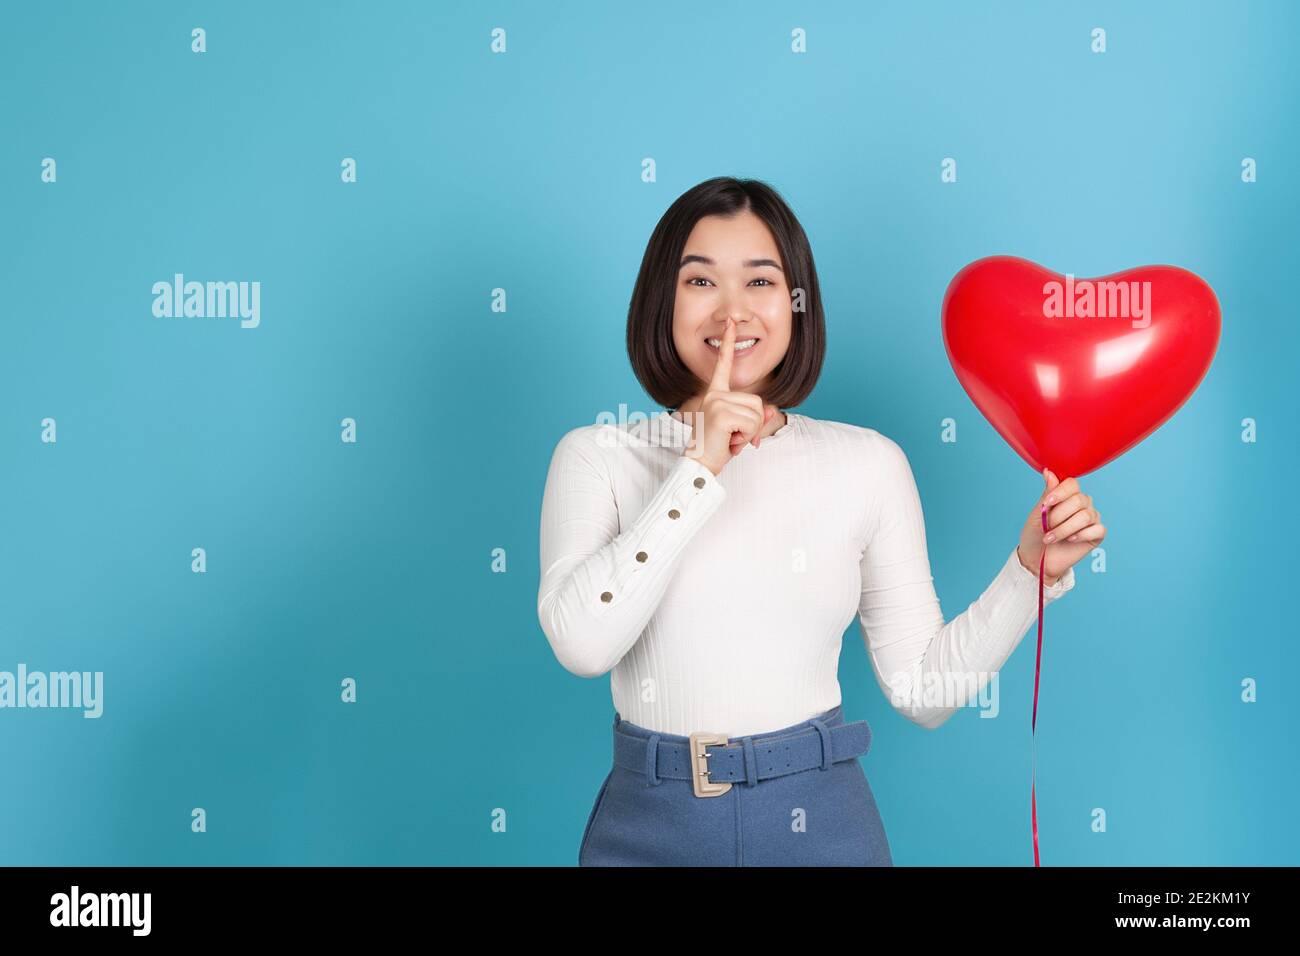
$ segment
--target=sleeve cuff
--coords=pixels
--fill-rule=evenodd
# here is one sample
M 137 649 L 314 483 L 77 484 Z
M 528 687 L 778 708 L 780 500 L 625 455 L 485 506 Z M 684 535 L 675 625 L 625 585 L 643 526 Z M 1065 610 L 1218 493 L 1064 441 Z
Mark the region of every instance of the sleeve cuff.
M 1075 582 L 1074 569 L 1072 565 L 1053 585 L 1044 585 L 1043 589 L 1045 602 L 1050 598 L 1054 599 L 1073 589 Z M 1031 571 L 1021 563 L 1017 554 L 1017 550 L 1014 546 L 1007 562 L 1013 575 L 1021 582 L 1032 585 L 1036 588 L 1038 584 L 1038 575 L 1035 571 Z
M 687 505 L 695 512 L 706 512 L 710 514 L 725 497 L 726 491 L 712 472 L 697 459 L 682 454 L 667 475 L 663 486 L 652 501 L 661 505 L 675 506 L 684 511 Z

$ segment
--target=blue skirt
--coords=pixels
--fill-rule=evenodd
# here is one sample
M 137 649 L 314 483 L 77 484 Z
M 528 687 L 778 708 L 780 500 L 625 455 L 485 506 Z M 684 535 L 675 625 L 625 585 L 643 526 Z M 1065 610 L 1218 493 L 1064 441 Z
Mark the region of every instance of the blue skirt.
M 845 725 L 841 705 L 805 721 L 779 730 L 702 745 L 705 760 L 691 761 L 690 737 L 653 732 L 614 715 L 614 764 L 601 787 L 589 815 L 578 853 L 579 866 L 893 866 L 890 848 L 876 802 L 858 757 L 870 748 L 870 730 L 864 720 Z M 712 796 L 697 796 L 693 780 L 701 775 L 704 788 L 724 791 Z

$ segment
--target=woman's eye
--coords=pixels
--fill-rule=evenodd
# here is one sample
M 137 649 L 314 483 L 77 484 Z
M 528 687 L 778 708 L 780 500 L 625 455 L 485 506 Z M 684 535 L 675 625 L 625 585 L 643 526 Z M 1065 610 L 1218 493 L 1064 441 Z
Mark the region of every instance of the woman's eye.
M 691 285 L 698 283 L 703 283 L 712 284 L 710 280 L 703 277 L 692 277 L 686 280 L 686 284 Z M 774 284 L 770 280 L 761 277 L 752 281 L 762 283 L 769 286 Z

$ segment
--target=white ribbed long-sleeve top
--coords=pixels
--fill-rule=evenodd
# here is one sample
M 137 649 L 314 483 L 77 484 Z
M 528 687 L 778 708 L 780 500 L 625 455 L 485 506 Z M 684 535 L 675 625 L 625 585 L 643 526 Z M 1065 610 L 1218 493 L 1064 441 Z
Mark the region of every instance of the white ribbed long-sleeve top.
M 748 445 L 716 475 L 683 450 L 690 444 L 691 426 L 665 411 L 633 423 L 583 425 L 566 432 L 555 447 L 547 475 L 540 521 L 539 621 L 560 664 L 577 675 L 594 677 L 610 672 L 614 709 L 626 720 L 658 732 L 687 735 L 700 730 L 736 737 L 791 726 L 841 703 L 837 666 L 844 634 L 856 615 L 877 683 L 898 711 L 922 727 L 935 728 L 977 695 L 1037 619 L 1038 577 L 1019 563 L 1014 546 L 986 590 L 961 613 L 945 624 L 931 574 L 921 504 L 909 462 L 899 445 L 874 429 L 787 412 L 787 423 L 755 447 Z M 1043 593 L 1047 604 L 1075 586 L 1072 568 Z

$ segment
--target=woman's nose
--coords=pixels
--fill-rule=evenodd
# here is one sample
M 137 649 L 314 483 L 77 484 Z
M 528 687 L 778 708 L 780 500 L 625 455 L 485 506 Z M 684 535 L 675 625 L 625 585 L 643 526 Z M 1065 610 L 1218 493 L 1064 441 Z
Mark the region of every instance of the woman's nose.
M 715 319 L 725 328 L 727 317 L 734 319 L 737 325 L 737 331 L 740 331 L 740 327 L 749 317 L 747 310 L 737 302 L 728 301 L 721 307 L 715 315 Z

